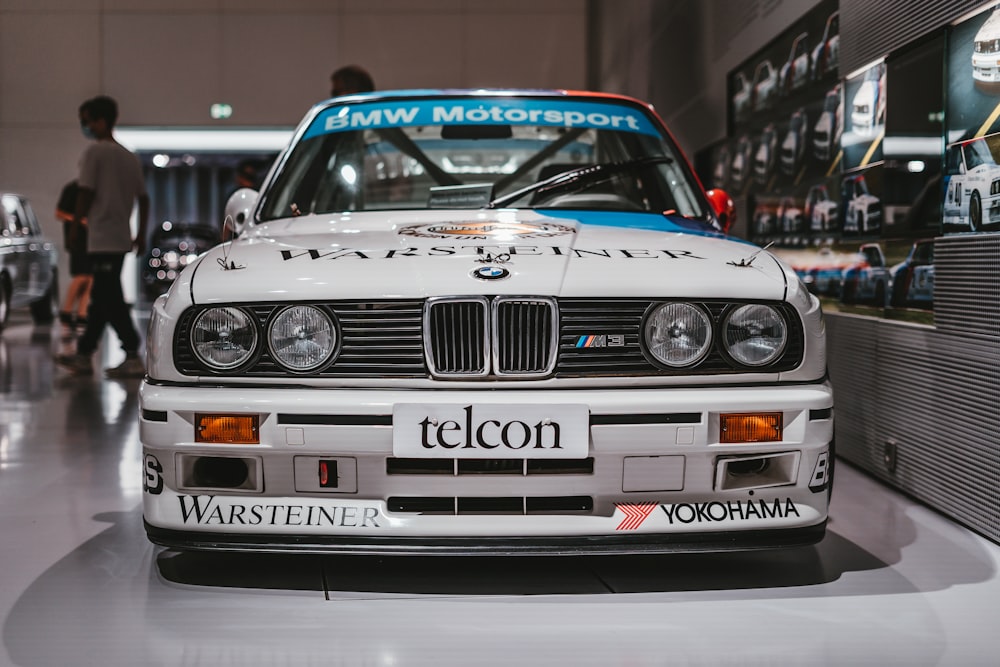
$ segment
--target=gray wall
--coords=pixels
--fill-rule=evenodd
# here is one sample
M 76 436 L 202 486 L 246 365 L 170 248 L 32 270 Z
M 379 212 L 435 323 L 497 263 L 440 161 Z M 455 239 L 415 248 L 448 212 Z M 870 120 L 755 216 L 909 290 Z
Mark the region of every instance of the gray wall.
M 1000 234 L 966 234 L 936 240 L 935 326 L 918 326 L 872 317 L 828 315 L 830 372 L 836 395 L 838 456 L 1000 543 L 1000 506 L 997 502 L 1000 466 Z M 621 5 L 628 15 L 603 19 L 602 29 L 618 31 L 602 37 L 600 59 L 606 83 L 616 91 L 650 98 L 690 154 L 725 136 L 726 74 L 757 52 L 815 5 L 813 0 L 682 0 L 666 3 L 636 0 Z M 982 0 L 840 0 L 842 74 L 882 56 L 986 3 Z
M 675 135 L 684 150 L 691 156 L 700 148 L 724 137 L 726 130 L 726 80 L 727 74 L 815 6 L 816 0 L 630 0 L 614 2 L 594 0 L 600 25 L 599 56 L 600 85 L 603 90 L 634 96 L 651 102 Z
M 831 375 L 835 390 L 838 454 L 870 473 L 996 541 L 1000 541 L 1000 507 L 997 502 L 997 489 L 1000 485 L 1000 251 L 1000 234 L 947 237 L 936 243 L 936 326 L 918 326 L 868 317 L 834 316 L 827 317 Z M 965 295 L 978 295 L 978 306 L 966 303 Z
M 61 240 L 61 231 L 52 214 L 61 186 L 75 176 L 78 159 L 86 144 L 78 126 L 77 108 L 84 99 L 107 93 L 119 100 L 121 126 L 295 126 L 311 104 L 329 96 L 329 74 L 338 66 L 358 62 L 370 70 L 379 89 L 434 87 L 519 87 L 584 88 L 586 81 L 586 0 L 219 0 L 0 0 L 0 189 L 29 196 L 47 234 Z M 208 110 L 213 102 L 228 102 L 235 111 L 229 121 L 211 121 Z

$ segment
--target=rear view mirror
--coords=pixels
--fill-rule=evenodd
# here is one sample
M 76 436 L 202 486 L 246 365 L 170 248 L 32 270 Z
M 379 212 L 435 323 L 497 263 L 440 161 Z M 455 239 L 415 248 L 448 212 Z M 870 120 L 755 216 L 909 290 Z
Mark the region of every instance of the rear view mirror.
M 512 128 L 508 125 L 479 125 L 472 124 L 468 125 L 443 125 L 441 132 L 442 139 L 474 140 L 489 139 L 510 139 L 513 135 Z
M 248 188 L 241 188 L 233 193 L 228 200 L 225 208 L 224 231 L 231 231 L 234 237 L 240 235 L 251 217 L 258 198 L 258 192 Z
M 707 190 L 706 195 L 724 233 L 728 233 L 730 229 L 735 222 L 736 216 L 736 212 L 735 205 L 732 199 L 724 190 L 718 189 Z

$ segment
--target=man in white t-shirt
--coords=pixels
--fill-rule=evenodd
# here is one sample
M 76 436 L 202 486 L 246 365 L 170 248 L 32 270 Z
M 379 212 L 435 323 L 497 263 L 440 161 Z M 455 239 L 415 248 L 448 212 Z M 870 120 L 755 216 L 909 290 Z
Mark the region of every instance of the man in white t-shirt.
M 76 354 L 57 356 L 57 363 L 76 375 L 93 374 L 92 356 L 99 343 L 106 325 L 112 326 L 126 354 L 126 360 L 117 367 L 106 369 L 105 376 L 120 378 L 144 376 L 144 367 L 138 355 L 140 339 L 121 287 L 121 271 L 125 255 L 134 249 L 140 257 L 144 252 L 149 206 L 142 169 L 137 157 L 114 139 L 113 130 L 118 114 L 117 104 L 111 97 L 99 96 L 83 103 L 78 112 L 84 136 L 95 141 L 84 152 L 80 162 L 79 187 L 73 224 L 77 229 L 84 217 L 88 220 L 87 250 L 93 274 L 93 281 L 86 329 L 77 342 Z M 137 238 L 132 237 L 130 222 L 133 206 L 138 200 L 139 224 Z

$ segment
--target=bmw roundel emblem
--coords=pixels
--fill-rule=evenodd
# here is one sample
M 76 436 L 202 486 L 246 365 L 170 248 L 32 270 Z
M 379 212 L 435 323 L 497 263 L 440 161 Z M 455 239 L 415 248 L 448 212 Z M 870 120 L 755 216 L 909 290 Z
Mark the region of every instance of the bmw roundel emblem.
M 484 266 L 476 268 L 472 272 L 472 276 L 482 280 L 497 280 L 509 277 L 510 273 L 508 269 L 500 266 Z

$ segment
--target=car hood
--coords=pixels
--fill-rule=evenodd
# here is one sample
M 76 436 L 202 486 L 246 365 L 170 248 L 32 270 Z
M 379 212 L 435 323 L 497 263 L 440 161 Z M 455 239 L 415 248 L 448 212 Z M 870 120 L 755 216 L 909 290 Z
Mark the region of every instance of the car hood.
M 194 303 L 223 303 L 361 298 L 422 298 L 443 295 L 491 294 L 508 295 L 679 297 L 782 300 L 786 293 L 786 268 L 772 255 L 746 243 L 705 231 L 700 223 L 665 215 L 609 212 L 494 210 L 421 211 L 347 213 L 286 219 L 255 225 L 234 242 L 219 245 L 201 257 L 183 276 Z

